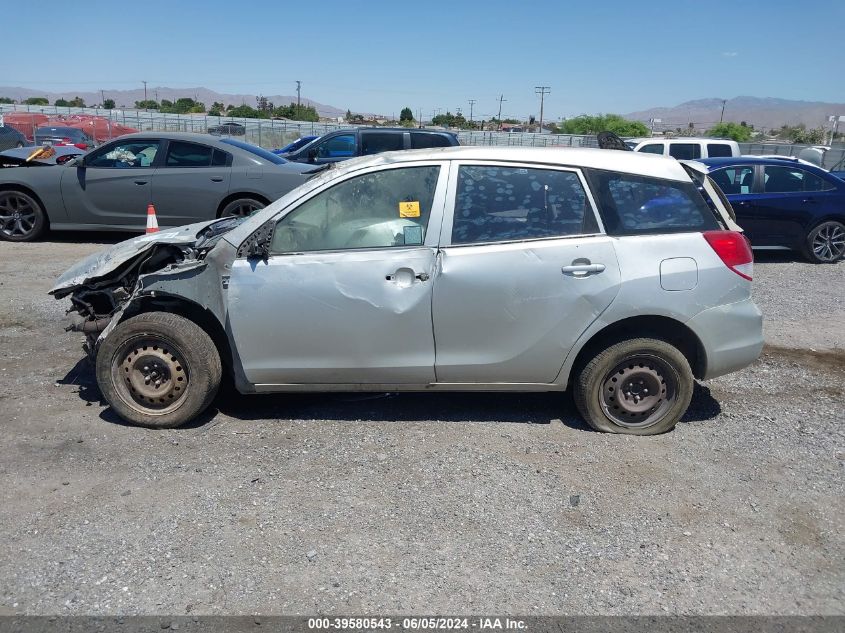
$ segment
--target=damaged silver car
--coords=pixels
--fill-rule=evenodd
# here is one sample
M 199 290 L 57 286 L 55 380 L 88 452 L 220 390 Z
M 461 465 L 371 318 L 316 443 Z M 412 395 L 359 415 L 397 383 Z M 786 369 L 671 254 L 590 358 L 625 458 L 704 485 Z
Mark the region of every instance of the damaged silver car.
M 742 369 L 758 357 L 763 343 L 761 314 L 751 299 L 752 254 L 748 244 L 702 166 L 651 155 L 600 150 L 464 147 L 380 154 L 335 165 L 251 217 L 201 223 L 129 240 L 78 264 L 62 276 L 51 293 L 58 299 L 68 297 L 77 320 L 71 327 L 84 333 L 102 394 L 121 418 L 148 427 L 176 427 L 194 418 L 211 404 L 225 371 L 241 393 L 292 391 L 441 391 L 448 390 L 573 391 L 578 410 L 595 430 L 645 435 L 671 430 L 689 406 L 695 381 Z

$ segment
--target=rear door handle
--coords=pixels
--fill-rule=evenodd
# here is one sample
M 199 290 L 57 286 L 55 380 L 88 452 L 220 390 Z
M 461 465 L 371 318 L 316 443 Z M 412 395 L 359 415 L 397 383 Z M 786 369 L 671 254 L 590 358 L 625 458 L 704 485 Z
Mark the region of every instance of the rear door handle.
M 133 182 L 137 185 L 145 185 L 149 182 L 145 180 L 136 180 Z
M 802 203 L 816 203 L 817 201 L 816 199 L 812 197 L 807 197 L 809 198 L 804 198 L 802 201 Z
M 222 182 L 224 178 L 220 177 L 211 177 L 211 180 L 214 182 Z
M 565 275 L 579 278 L 602 273 L 605 269 L 605 265 L 598 263 L 596 264 L 576 264 L 562 267 L 561 272 Z

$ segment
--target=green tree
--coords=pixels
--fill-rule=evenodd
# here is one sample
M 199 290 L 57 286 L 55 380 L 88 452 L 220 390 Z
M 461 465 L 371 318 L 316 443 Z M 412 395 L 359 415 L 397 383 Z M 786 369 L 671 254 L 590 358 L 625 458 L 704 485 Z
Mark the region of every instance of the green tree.
M 69 107 L 77 107 L 82 108 L 86 107 L 85 104 L 84 100 L 78 96 L 74 97 L 69 103 Z
M 31 97 L 26 99 L 23 103 L 27 105 L 45 105 L 43 106 L 49 105 L 49 100 L 44 97 Z
M 404 107 L 400 113 L 400 119 L 399 117 L 400 122 L 412 122 L 414 119 L 413 113 L 410 107 Z
M 71 103 L 63 98 L 62 98 L 55 100 L 54 105 L 60 107 L 69 107 Z
M 159 109 L 160 107 L 158 103 L 154 100 L 143 100 L 135 102 L 135 109 Z M 161 108 L 164 112 L 164 106 L 165 102 L 163 99 Z
M 649 130 L 643 122 L 627 120 L 617 114 L 600 114 L 595 116 L 583 115 L 565 121 L 558 127 L 561 132 L 567 134 L 597 134 L 604 131 L 612 132 L 623 137 L 648 136 Z
M 752 137 L 752 130 L 746 125 L 739 124 L 732 122 L 722 122 L 715 125 L 706 132 L 706 136 L 721 138 L 729 138 L 738 142 L 747 142 Z
M 253 118 L 260 118 L 260 114 L 259 111 L 252 107 L 245 104 L 227 109 L 227 114 L 232 117 Z
M 112 99 L 105 99 L 102 104 L 104 109 L 114 109 L 115 107 L 115 101 Z
M 798 144 L 819 144 L 823 142 L 825 138 L 825 130 L 822 128 L 818 128 L 807 130 L 805 124 L 800 124 L 795 126 L 783 125 L 777 133 L 777 137 Z
M 12 104 L 16 103 L 16 101 L 10 98 L 6 97 L 0 97 L 0 104 Z

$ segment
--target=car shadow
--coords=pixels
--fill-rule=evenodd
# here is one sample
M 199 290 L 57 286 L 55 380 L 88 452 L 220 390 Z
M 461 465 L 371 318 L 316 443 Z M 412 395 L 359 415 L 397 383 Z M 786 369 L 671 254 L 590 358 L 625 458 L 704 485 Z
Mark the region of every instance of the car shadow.
M 753 253 L 755 263 L 810 263 L 799 253 L 794 251 L 784 250 L 754 250 Z
M 187 430 L 213 426 L 221 421 L 219 413 L 238 420 L 252 422 L 282 419 L 314 421 L 371 422 L 402 422 L 513 423 L 548 425 L 559 422 L 570 428 L 581 431 L 591 430 L 578 414 L 570 392 L 519 393 L 508 392 L 350 393 L 337 392 L 243 395 L 224 385 L 211 407 L 197 418 L 179 429 Z M 93 364 L 86 358 L 81 358 L 58 384 L 78 386 L 78 396 L 89 406 L 102 406 L 99 416 L 103 421 L 120 426 L 133 426 L 119 418 L 104 400 L 96 382 Z M 696 382 L 690 406 L 680 423 L 697 423 L 712 420 L 721 413 L 721 405 L 712 395 L 709 388 Z

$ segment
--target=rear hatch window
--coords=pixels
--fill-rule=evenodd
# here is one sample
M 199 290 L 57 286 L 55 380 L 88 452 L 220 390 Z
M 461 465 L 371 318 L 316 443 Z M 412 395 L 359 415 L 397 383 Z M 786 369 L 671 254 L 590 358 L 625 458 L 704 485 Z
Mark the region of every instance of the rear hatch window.
M 669 180 L 601 170 L 588 170 L 588 177 L 604 223 L 606 233 L 610 235 L 626 235 L 695 232 L 721 229 L 716 216 L 693 183 Z

